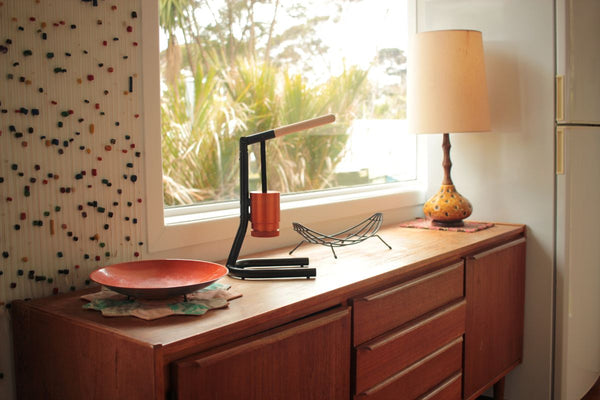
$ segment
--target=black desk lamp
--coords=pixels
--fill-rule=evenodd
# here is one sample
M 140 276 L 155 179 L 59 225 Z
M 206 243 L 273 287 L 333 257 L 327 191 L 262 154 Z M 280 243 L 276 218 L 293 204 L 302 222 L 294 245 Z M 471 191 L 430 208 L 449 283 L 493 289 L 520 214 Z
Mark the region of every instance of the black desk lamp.
M 279 192 L 267 192 L 266 140 L 271 139 L 334 122 L 335 115 L 327 115 L 262 132 L 240 138 L 240 222 L 226 265 L 231 276 L 243 279 L 250 278 L 260 279 L 271 278 L 284 278 L 303 277 L 308 278 L 316 276 L 316 269 L 306 267 L 309 263 L 309 258 L 253 259 L 237 260 L 247 229 L 249 219 L 252 223 L 252 236 L 261 237 L 271 237 L 279 235 Z M 261 176 L 262 191 L 249 193 L 248 160 L 248 146 L 260 142 Z

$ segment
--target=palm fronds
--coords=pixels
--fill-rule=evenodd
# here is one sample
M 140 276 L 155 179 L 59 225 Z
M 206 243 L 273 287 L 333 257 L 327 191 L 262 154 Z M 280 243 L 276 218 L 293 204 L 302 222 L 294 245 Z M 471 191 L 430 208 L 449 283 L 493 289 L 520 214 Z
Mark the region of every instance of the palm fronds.
M 337 123 L 268 142 L 269 172 L 269 188 L 283 193 L 322 189 L 336 185 L 334 171 L 343 156 L 347 138 L 347 129 L 364 101 L 367 72 L 353 67 L 317 86 L 309 86 L 301 75 L 288 73 L 280 63 L 271 63 L 269 57 L 259 57 L 260 52 L 253 43 L 236 44 L 236 50 L 232 52 L 233 36 L 221 41 L 214 39 L 229 37 L 207 33 L 201 36 L 191 5 L 198 2 L 191 0 L 161 0 L 161 27 L 170 35 L 186 26 L 193 26 L 192 37 L 185 44 L 186 66 L 169 58 L 169 51 L 176 55 L 176 49 L 167 50 L 167 62 L 162 64 L 163 86 L 161 106 L 162 149 L 165 201 L 168 206 L 237 198 L 238 183 L 238 143 L 239 137 L 329 113 L 336 113 Z M 233 6 L 232 12 L 241 14 L 244 1 L 226 3 Z M 251 173 L 258 174 L 256 152 L 250 166 Z

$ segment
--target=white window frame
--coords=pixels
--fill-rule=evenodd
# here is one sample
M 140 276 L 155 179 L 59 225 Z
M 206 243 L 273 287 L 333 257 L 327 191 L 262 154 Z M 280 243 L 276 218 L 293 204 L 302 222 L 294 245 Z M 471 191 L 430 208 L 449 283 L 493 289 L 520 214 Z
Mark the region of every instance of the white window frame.
M 168 253 L 173 250 L 194 246 L 202 248 L 206 252 L 196 258 L 219 260 L 226 258 L 239 222 L 239 205 L 238 201 L 209 205 L 188 206 L 165 209 L 163 200 L 160 113 L 159 27 L 158 0 L 142 1 L 141 17 L 142 21 L 142 97 L 145 174 L 147 245 L 146 250 L 149 256 L 159 255 L 176 256 L 180 254 L 190 254 L 190 251 Z M 424 204 L 427 185 L 427 175 L 426 144 L 422 136 L 417 138 L 417 180 L 399 183 L 347 188 L 283 196 L 280 228 L 283 239 L 269 242 L 269 247 L 279 247 L 297 241 L 298 236 L 291 236 L 291 222 L 297 220 L 304 224 L 326 224 L 332 220 L 332 226 L 360 221 L 357 217 L 368 216 L 376 212 L 384 212 L 384 224 L 388 224 L 397 219 L 406 219 L 416 217 L 417 206 Z M 415 33 L 416 17 L 415 3 L 409 0 L 409 38 Z M 391 214 L 393 219 L 387 219 L 386 214 Z

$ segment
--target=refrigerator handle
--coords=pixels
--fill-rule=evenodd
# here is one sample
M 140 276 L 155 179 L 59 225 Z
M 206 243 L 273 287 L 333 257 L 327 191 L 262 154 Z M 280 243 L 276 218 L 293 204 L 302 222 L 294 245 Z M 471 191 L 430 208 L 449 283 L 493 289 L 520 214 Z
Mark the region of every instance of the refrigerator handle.
M 556 102 L 556 118 L 557 122 L 564 121 L 565 116 L 564 115 L 564 75 L 557 75 L 555 80 Z
M 565 171 L 564 170 L 564 127 L 558 126 L 556 129 L 556 170 L 556 175 L 564 175 Z

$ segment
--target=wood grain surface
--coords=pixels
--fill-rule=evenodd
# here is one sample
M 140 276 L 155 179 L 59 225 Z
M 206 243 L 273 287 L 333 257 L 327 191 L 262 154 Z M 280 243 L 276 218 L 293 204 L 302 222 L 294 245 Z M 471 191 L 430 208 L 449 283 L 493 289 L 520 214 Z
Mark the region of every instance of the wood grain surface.
M 524 225 L 498 224 L 491 228 L 473 233 L 435 231 L 387 226 L 378 232 L 393 248 L 389 250 L 374 240 L 338 250 L 338 259 L 334 259 L 326 246 L 305 245 L 293 255 L 310 258 L 310 265 L 317 268 L 317 279 L 257 281 L 243 281 L 225 277 L 218 282 L 230 285 L 244 296 L 231 302 L 227 309 L 211 311 L 201 317 L 173 316 L 153 321 L 146 321 L 131 317 L 107 318 L 95 311 L 82 309 L 81 294 L 99 290 L 95 288 L 29 301 L 14 301 L 12 306 L 18 391 L 27 391 L 33 376 L 37 381 L 38 393 L 51 390 L 64 395 L 56 398 L 73 398 L 63 386 L 75 382 L 95 394 L 86 398 L 110 398 L 107 387 L 120 397 L 141 398 L 163 398 L 169 392 L 171 380 L 169 366 L 173 361 L 257 334 L 331 307 L 348 304 L 349 299 L 380 291 L 445 267 L 464 257 L 482 252 L 525 235 Z M 292 247 L 251 255 L 251 257 L 285 258 Z M 139 380 L 142 392 L 130 397 L 127 390 Z M 110 373 L 102 369 L 109 366 L 118 370 Z M 36 396 L 22 398 L 41 398 Z
M 347 307 L 295 322 L 277 329 L 199 354 L 175 363 L 175 377 L 178 399 L 200 399 L 204 400 L 239 399 L 253 400 L 276 399 L 296 400 L 347 399 L 350 395 L 350 313 Z
M 490 387 L 521 361 L 523 341 L 525 279 L 525 239 L 520 239 L 496 248 L 467 258 L 466 270 L 467 322 L 465 340 L 464 397 L 473 399 Z

